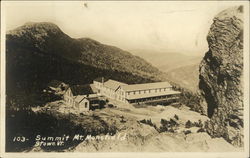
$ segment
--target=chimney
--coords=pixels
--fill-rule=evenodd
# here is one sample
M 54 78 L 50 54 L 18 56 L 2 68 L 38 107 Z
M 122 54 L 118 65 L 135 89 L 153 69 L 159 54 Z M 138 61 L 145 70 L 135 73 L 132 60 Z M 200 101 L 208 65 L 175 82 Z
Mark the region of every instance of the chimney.
M 104 85 L 104 77 L 102 77 L 102 85 Z

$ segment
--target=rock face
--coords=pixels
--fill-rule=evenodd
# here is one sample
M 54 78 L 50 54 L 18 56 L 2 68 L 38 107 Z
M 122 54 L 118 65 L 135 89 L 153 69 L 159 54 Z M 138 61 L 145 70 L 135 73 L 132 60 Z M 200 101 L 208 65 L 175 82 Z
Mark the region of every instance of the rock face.
M 222 137 L 235 146 L 243 146 L 243 5 L 238 7 L 233 7 L 221 12 L 216 16 L 208 34 L 207 39 L 209 46 L 209 50 L 205 55 L 200 65 L 199 86 L 200 90 L 206 101 L 207 105 L 207 113 L 211 120 L 206 124 L 207 131 L 211 136 L 218 137 Z

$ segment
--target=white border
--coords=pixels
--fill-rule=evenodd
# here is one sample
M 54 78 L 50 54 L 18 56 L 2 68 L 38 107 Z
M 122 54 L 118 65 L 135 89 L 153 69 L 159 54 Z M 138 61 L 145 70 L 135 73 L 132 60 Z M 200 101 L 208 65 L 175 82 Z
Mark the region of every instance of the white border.
M 141 157 L 145 158 L 150 157 L 183 157 L 202 157 L 206 158 L 215 157 L 237 158 L 242 157 L 246 158 L 249 157 L 249 121 L 249 104 L 249 1 L 237 1 L 238 5 L 244 5 L 244 65 L 244 152 L 221 152 L 217 153 L 213 152 L 205 152 L 207 153 L 199 152 L 140 152 L 142 153 L 136 152 L 128 152 L 124 153 L 120 152 L 119 153 L 115 152 L 95 153 L 87 153 L 83 152 L 79 153 L 74 152 L 74 153 L 69 152 L 67 153 L 55 153 L 57 152 L 49 153 L 5 153 L 5 105 L 5 46 L 5 21 L 4 12 L 5 14 L 4 5 L 6 3 L 1 1 L 1 101 L 1 105 L 0 109 L 1 115 L 1 133 L 0 137 L 1 141 L 0 156 L 5 157 L 9 157 L 13 158 L 18 157 L 20 158 L 25 157 L 39 157 L 37 158 L 44 157 L 68 157 L 66 158 L 75 157 L 87 157 L 85 158 L 92 157 L 104 157 L 108 158 L 113 157 Z M 213 1 L 217 4 L 219 2 Z
M 244 67 L 243 65 L 244 71 L 244 93 L 244 132 L 244 150 L 246 153 L 245 157 L 250 157 L 249 148 L 249 128 L 250 124 L 249 119 L 249 81 L 249 75 L 250 71 L 249 64 L 249 51 L 250 47 L 249 40 L 249 17 L 250 19 L 249 10 L 249 2 L 247 3 L 245 3 L 244 8 L 244 56 L 243 61 Z
M 0 126 L 1 124 L 0 133 L 1 134 L 0 137 L 1 144 L 0 153 L 1 151 L 0 155 L 1 157 L 3 152 L 4 154 L 5 148 L 5 95 L 5 88 L 6 90 L 5 83 L 5 48 L 5 24 L 5 16 L 3 16 L 5 12 L 4 9 L 6 9 L 2 6 L 4 5 L 1 1 L 1 71 L 0 69 L 1 76 L 1 80 L 0 78 L 1 83 L 0 84 L 1 84 L 0 89 L 1 87 L 0 96 L 0 108 L 1 118 Z

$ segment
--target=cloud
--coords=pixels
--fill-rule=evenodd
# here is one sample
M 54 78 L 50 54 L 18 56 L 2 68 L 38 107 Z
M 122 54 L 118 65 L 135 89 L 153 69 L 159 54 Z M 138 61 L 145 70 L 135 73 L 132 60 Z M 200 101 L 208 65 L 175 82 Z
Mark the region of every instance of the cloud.
M 169 11 L 165 11 L 161 13 L 165 13 L 168 14 L 177 13 L 183 13 L 192 12 L 196 10 L 171 10 Z

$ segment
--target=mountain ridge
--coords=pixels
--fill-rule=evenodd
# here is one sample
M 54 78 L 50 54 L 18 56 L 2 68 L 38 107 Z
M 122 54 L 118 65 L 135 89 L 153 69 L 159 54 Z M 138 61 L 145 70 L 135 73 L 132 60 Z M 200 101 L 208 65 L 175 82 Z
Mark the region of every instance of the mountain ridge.
M 89 38 L 82 38 L 74 39 L 62 32 L 62 31 L 56 24 L 45 22 L 40 23 L 28 23 L 13 30 L 9 31 L 6 35 L 6 67 L 7 95 L 13 94 L 14 95 L 19 92 L 25 95 L 40 91 L 50 80 L 57 79 L 69 84 L 82 84 L 91 83 L 96 78 L 101 76 L 128 83 L 141 83 L 157 81 L 161 81 L 165 79 L 161 72 L 143 59 L 119 48 L 103 44 Z
M 186 89 L 195 93 L 198 92 L 198 78 L 199 74 L 198 69 L 199 69 L 199 65 L 202 59 L 202 56 L 189 56 L 181 53 L 165 52 L 166 53 L 160 52 L 153 52 L 155 51 L 149 52 L 145 51 L 145 53 L 142 49 L 141 51 L 133 51 L 133 54 L 135 54 L 143 58 L 154 66 L 158 68 L 158 69 L 166 74 L 166 78 L 170 81 L 179 85 L 181 85 L 181 87 Z
M 9 37 L 13 39 L 17 38 L 25 40 L 21 42 L 28 42 L 23 44 L 35 45 L 37 47 L 41 50 L 50 52 L 54 51 L 54 53 L 61 51 L 63 47 L 65 49 L 64 44 L 76 47 L 72 50 L 65 50 L 65 54 L 60 54 L 69 59 L 74 59 L 82 58 L 81 54 L 82 55 L 90 55 L 90 53 L 94 54 L 102 53 L 103 57 L 109 57 L 110 54 L 113 53 L 117 55 L 124 55 L 124 57 L 128 57 L 132 60 L 138 60 L 137 62 L 141 61 L 146 62 L 144 59 L 136 57 L 137 56 L 132 56 L 132 54 L 119 48 L 101 43 L 90 38 L 80 38 L 74 39 L 62 32 L 60 28 L 56 24 L 45 22 L 40 23 L 26 23 L 25 25 L 21 26 L 14 30 L 9 31 L 7 34 L 7 41 Z M 154 71 L 159 71 L 151 65 L 151 64 L 147 63 L 151 66 L 146 68 Z M 89 53 L 89 48 L 93 48 L 98 49 L 96 50 L 92 50 Z M 52 47 L 52 43 L 59 44 Z M 51 49 L 48 49 L 41 46 L 45 46 L 44 45 Z M 118 58 L 120 60 L 127 61 L 122 58 Z M 83 62 L 87 60 L 79 59 Z M 85 64 L 90 64 L 89 61 Z M 105 51 L 101 50 L 99 49 L 107 50 Z M 55 43 L 58 41 L 60 43 Z M 100 51 L 96 53 L 97 50 Z M 49 40 L 54 40 L 52 41 Z M 101 58 L 96 58 L 99 59 Z

